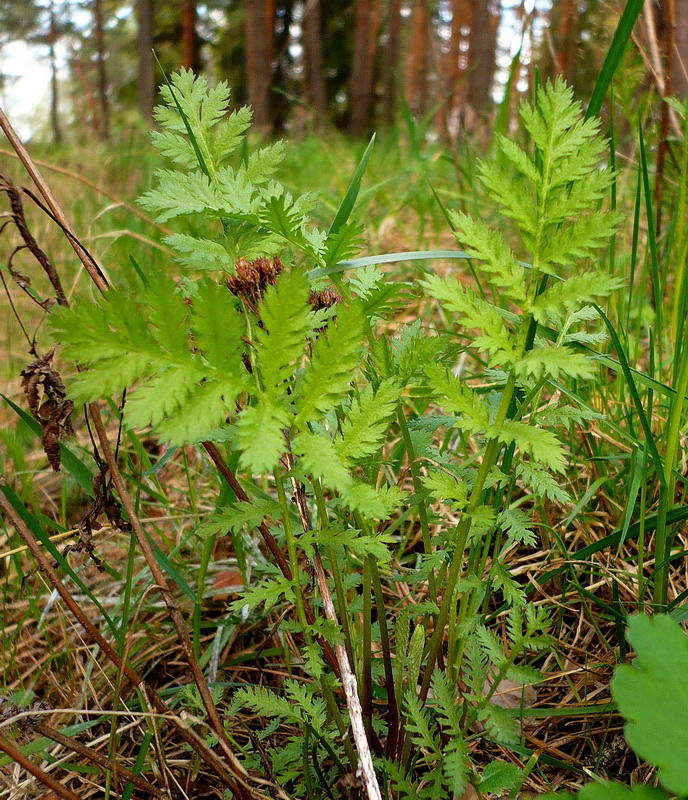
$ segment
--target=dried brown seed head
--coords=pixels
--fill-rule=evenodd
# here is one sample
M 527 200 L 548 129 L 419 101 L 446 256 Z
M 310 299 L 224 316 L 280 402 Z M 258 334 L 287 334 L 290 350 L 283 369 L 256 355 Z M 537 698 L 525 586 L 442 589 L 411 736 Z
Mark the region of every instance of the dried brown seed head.
M 66 437 L 74 435 L 71 418 L 74 403 L 67 398 L 66 388 L 59 374 L 52 366 L 54 347 L 43 358 L 37 358 L 21 372 L 22 387 L 30 409 L 42 426 L 42 438 L 44 450 L 52 467 L 56 472 L 60 467 L 60 453 L 59 442 Z
M 261 299 L 268 287 L 275 284 L 277 277 L 284 267 L 280 259 L 276 258 L 261 258 L 250 261 L 242 258 L 237 261 L 235 274 L 228 277 L 227 285 L 231 292 L 249 305 L 255 312 Z
M 321 291 L 311 291 L 309 298 L 309 302 L 315 311 L 329 308 L 340 302 L 342 298 L 337 293 L 330 289 L 326 289 Z

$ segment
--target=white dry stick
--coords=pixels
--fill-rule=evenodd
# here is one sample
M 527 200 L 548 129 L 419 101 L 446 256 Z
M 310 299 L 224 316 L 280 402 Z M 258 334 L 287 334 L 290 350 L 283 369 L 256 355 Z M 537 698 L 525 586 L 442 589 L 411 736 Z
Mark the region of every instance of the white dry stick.
M 359 767 L 365 787 L 368 800 L 382 800 L 381 794 L 364 726 L 362 709 L 359 698 L 356 678 L 353 672 L 344 645 L 336 644 L 335 653 L 340 670 L 342 684 L 346 698 L 354 741 L 359 757 Z M 316 554 L 313 560 L 316 579 L 320 590 L 326 617 L 335 624 L 339 624 L 327 583 L 325 572 L 320 556 Z

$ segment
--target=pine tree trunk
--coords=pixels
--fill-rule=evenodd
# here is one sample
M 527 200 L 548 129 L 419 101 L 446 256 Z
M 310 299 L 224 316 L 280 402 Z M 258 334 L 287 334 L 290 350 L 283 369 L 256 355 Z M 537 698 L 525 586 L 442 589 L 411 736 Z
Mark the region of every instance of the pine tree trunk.
M 462 53 L 461 46 L 463 38 L 462 28 L 470 28 L 469 9 L 465 0 L 452 0 L 452 12 L 449 50 L 443 63 L 445 104 L 444 109 L 444 125 L 446 133 L 451 136 L 453 132 L 454 120 L 459 111 L 462 91 Z
M 673 71 L 673 90 L 676 95 L 684 100 L 688 99 L 688 4 L 683 0 L 679 0 L 676 4 L 675 50 L 672 61 Z
M 395 119 L 397 105 L 399 78 L 398 74 L 400 55 L 401 33 L 401 0 L 389 0 L 387 19 L 387 41 L 383 63 L 383 119 L 391 125 Z
M 188 69 L 198 71 L 198 49 L 196 29 L 196 19 L 197 15 L 196 0 L 182 0 L 181 29 L 182 27 L 182 45 L 183 65 Z
M 98 128 L 99 138 L 104 141 L 109 140 L 109 105 L 104 34 L 102 0 L 94 0 L 93 10 L 94 16 L 94 25 L 96 54 L 99 117 Z
M 380 0 L 356 0 L 354 8 L 354 46 L 350 82 L 350 98 L 349 131 L 354 137 L 366 134 L 371 128 L 375 71 L 375 60 L 380 21 Z
M 253 109 L 254 124 L 265 133 L 270 125 L 270 99 L 269 95 L 271 80 L 271 54 L 274 49 L 274 0 L 246 0 L 246 59 L 249 102 Z
M 320 0 L 306 0 L 302 24 L 303 32 L 305 72 L 306 92 L 308 101 L 316 113 L 316 124 L 322 121 L 327 115 L 327 100 L 322 43 L 322 25 Z
M 62 142 L 62 134 L 59 119 L 59 95 L 58 80 L 55 48 L 55 44 L 57 37 L 57 27 L 55 13 L 54 4 L 51 0 L 49 8 L 49 33 L 48 37 L 49 49 L 49 58 L 51 73 L 51 88 L 50 117 L 53 143 L 58 144 Z
M 280 55 L 287 51 L 290 43 L 290 29 L 294 19 L 294 10 L 299 0 L 280 0 L 278 18 L 275 0 L 270 0 L 267 5 L 265 20 L 265 32 L 269 57 L 268 68 L 269 72 L 268 89 L 268 97 L 270 117 L 270 129 L 273 136 L 279 136 L 284 133 L 291 109 L 291 103 L 281 91 L 289 91 L 291 87 L 291 75 L 289 66 Z
M 427 0 L 416 0 L 413 5 L 407 73 L 406 98 L 412 114 L 421 115 L 427 110 L 428 90 L 429 46 L 430 33 L 429 28 L 430 21 Z
M 138 0 L 137 5 L 138 37 L 138 61 L 139 65 L 138 80 L 139 107 L 142 115 L 149 123 L 153 123 L 153 110 L 155 99 L 155 80 L 153 50 L 154 44 L 154 5 L 153 0 Z
M 495 57 L 497 22 L 490 10 L 490 0 L 472 0 L 472 24 L 470 41 L 471 63 L 471 69 L 468 98 L 471 105 L 476 112 L 483 111 L 489 103 L 495 67 Z
M 561 0 L 559 27 L 557 39 L 557 68 L 559 73 L 570 83 L 573 79 L 575 60 L 576 43 L 575 39 L 576 7 L 574 0 Z

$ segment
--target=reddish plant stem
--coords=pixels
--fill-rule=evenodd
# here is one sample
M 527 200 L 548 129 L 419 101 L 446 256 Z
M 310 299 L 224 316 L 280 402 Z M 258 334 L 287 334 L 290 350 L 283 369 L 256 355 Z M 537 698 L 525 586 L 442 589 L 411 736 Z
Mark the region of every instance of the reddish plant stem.
M 203 446 L 221 475 L 225 479 L 240 501 L 251 503 L 251 499 L 240 484 L 215 444 L 210 442 L 203 442 Z M 289 564 L 276 541 L 263 521 L 258 527 L 260 533 L 268 549 L 273 556 L 284 577 L 288 580 L 292 580 L 292 571 Z M 340 665 L 334 651 L 329 643 L 319 637 L 317 639 L 323 651 L 325 657 L 337 677 L 341 677 L 340 670 Z M 313 610 L 304 596 L 304 612 L 309 625 L 314 623 L 315 617 Z
M 89 619 L 59 577 L 51 562 L 47 557 L 29 529 L 10 503 L 2 491 L 0 491 L 0 505 L 7 519 L 17 531 L 38 563 L 41 572 L 57 592 L 78 623 L 82 626 L 91 642 L 98 645 L 105 656 L 125 675 L 132 685 L 139 687 L 149 699 L 159 713 L 166 716 L 179 733 L 181 737 L 230 788 L 234 787 L 238 797 L 251 798 L 249 787 L 244 787 L 243 781 L 232 774 L 222 760 L 189 728 L 184 725 L 171 711 L 165 702 L 153 688 L 147 685 L 139 674 L 121 659 L 117 653 Z M 236 790 L 237 780 L 242 785 Z M 4 483 L 4 478 L 0 477 L 0 481 Z
M 212 728 L 217 736 L 232 771 L 236 774 L 245 774 L 243 767 L 233 752 L 206 681 L 205 677 L 195 656 L 192 643 L 181 611 L 176 601 L 172 589 L 157 562 L 120 471 L 106 432 L 99 410 L 95 404 L 89 404 L 89 410 L 98 438 L 101 450 L 116 489 L 129 518 L 139 545 L 174 626 L 186 660 L 190 668 Z
M 243 502 L 251 502 L 250 498 L 238 481 L 234 473 L 228 466 L 219 450 L 214 443 L 205 441 L 203 446 L 219 472 L 226 481 L 239 500 Z M 267 547 L 283 574 L 288 580 L 292 580 L 291 569 L 277 542 L 268 529 L 264 522 L 257 527 Z
M 65 735 L 43 722 L 33 723 L 33 728 L 37 733 L 58 743 L 71 750 L 79 755 L 103 768 L 119 775 L 153 797 L 162 798 L 163 794 L 143 777 L 133 772 L 125 766 L 108 758 L 103 754 L 71 737 Z
M 80 796 L 76 794 L 59 782 L 49 774 L 42 770 L 22 753 L 20 749 L 16 747 L 14 743 L 0 735 L 0 751 L 2 751 L 25 770 L 36 778 L 56 795 L 65 800 L 81 800 Z

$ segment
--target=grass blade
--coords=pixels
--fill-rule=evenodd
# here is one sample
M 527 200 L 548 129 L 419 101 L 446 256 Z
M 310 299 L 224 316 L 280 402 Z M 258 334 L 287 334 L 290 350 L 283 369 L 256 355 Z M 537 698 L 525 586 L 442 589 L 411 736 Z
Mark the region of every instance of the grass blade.
M 613 39 L 598 76 L 586 112 L 586 118 L 599 114 L 608 88 L 615 72 L 623 56 L 627 44 L 631 37 L 632 31 L 638 16 L 643 6 L 644 0 L 628 0 L 617 26 Z

